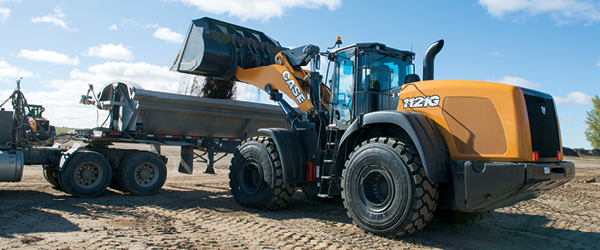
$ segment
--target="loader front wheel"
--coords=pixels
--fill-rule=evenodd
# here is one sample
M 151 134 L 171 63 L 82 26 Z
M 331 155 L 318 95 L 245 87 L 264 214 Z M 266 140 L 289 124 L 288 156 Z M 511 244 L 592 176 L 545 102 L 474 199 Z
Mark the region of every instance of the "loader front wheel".
M 231 162 L 230 171 L 230 186 L 234 199 L 241 205 L 247 207 L 265 210 L 274 210 L 284 208 L 290 202 L 295 191 L 295 185 L 290 185 L 283 182 L 281 162 L 277 149 L 272 139 L 268 137 L 254 137 L 241 144 L 236 151 Z
M 342 174 L 342 192 L 343 202 L 349 216 L 358 227 L 365 231 L 388 237 L 404 236 L 424 228 L 431 219 L 435 210 L 438 196 L 436 183 L 429 182 L 417 152 L 411 145 L 391 138 L 380 137 L 371 139 L 357 146 L 346 161 L 345 168 Z
M 79 152 L 70 159 L 63 169 L 59 172 L 58 177 L 63 190 L 71 194 L 76 197 L 94 197 L 100 195 L 106 189 L 112 178 L 112 169 L 110 164 L 104 156 L 96 152 Z

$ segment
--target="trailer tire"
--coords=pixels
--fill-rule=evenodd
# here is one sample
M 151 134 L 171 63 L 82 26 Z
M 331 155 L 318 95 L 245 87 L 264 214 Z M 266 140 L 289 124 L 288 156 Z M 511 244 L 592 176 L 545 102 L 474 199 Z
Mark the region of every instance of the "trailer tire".
M 135 195 L 148 195 L 153 194 L 160 190 L 166 181 L 167 171 L 165 164 L 157 155 L 149 152 L 136 152 L 124 159 L 117 170 L 117 176 L 118 182 L 124 191 L 128 192 Z
M 59 173 L 58 175 L 60 183 L 64 191 L 71 194 L 76 197 L 94 197 L 100 195 L 107 187 L 112 177 L 112 167 L 105 157 L 96 152 L 79 152 L 72 156 L 71 158 Z
M 53 167 L 49 166 L 43 166 L 43 171 L 44 179 L 49 183 L 56 189 L 62 189 L 59 179 L 58 175 L 58 171 L 54 170 Z
M 370 139 L 357 146 L 346 161 L 342 176 L 342 192 L 343 202 L 349 216 L 360 229 L 371 233 L 388 237 L 405 236 L 424 228 L 433 216 L 437 203 L 437 183 L 430 182 L 426 175 L 417 151 L 410 145 L 391 138 L 380 137 Z
M 229 178 L 230 178 L 230 186 L 234 199 L 241 205 L 247 207 L 265 210 L 274 210 L 284 208 L 290 202 L 295 191 L 295 185 L 286 184 L 283 181 L 281 161 L 276 147 L 272 139 L 268 137 L 254 137 L 241 144 L 235 152 L 231 162 Z

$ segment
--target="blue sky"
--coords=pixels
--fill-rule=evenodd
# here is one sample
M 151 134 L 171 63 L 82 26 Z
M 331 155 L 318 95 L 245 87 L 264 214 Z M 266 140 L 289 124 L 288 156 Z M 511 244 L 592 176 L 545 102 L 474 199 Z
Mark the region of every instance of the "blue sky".
M 129 1 L 70 0 L 54 1 L 0 0 L 0 99 L 6 99 L 15 87 L 15 80 L 23 76 L 22 88 L 30 103 L 46 106 L 45 116 L 55 125 L 81 128 L 97 126 L 97 116 L 104 120 L 103 114 L 97 114 L 95 108 L 78 104 L 80 96 L 86 92 L 88 82 L 99 89 L 111 79 L 128 79 L 139 83 L 146 89 L 171 92 L 179 92 L 180 74 L 168 71 L 174 59 L 191 20 L 207 16 L 262 31 L 288 48 L 312 43 L 324 49 L 333 45 L 336 36 L 341 36 L 345 44 L 361 42 L 380 42 L 392 47 L 417 52 L 416 69 L 420 75 L 423 54 L 431 43 L 440 38 L 445 40 L 445 47 L 436 59 L 435 79 L 461 79 L 491 81 L 523 86 L 551 94 L 557 102 L 564 146 L 579 148 L 592 148 L 584 136 L 586 111 L 592 108 L 591 97 L 600 93 L 600 50 L 597 45 L 600 40 L 600 1 L 578 0 L 548 0 L 368 1 L 320 0 L 255 1 L 239 0 L 163 0 Z M 258 90 L 240 85 L 237 94 L 239 99 L 267 102 L 267 97 Z

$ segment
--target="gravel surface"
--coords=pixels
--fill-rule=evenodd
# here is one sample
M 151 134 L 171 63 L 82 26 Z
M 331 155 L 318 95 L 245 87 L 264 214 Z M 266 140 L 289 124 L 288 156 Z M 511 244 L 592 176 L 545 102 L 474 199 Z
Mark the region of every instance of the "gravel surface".
M 24 248 L 33 249 L 225 249 L 238 248 L 261 249 L 597 249 L 600 241 L 600 159 L 567 158 L 576 163 L 577 173 L 576 179 L 536 199 L 519 203 L 508 208 L 498 209 L 489 217 L 474 225 L 459 226 L 433 219 L 425 229 L 407 237 L 391 239 L 366 234 L 353 225 L 341 203 L 321 203 L 307 200 L 299 189 L 287 209 L 276 211 L 262 211 L 240 207 L 231 196 L 228 183 L 229 155 L 215 165 L 216 174 L 204 174 L 205 163 L 195 162 L 195 174 L 187 175 L 176 172 L 179 160 L 178 147 L 163 147 L 163 153 L 169 158 L 167 183 L 159 193 L 149 196 L 132 196 L 111 188 L 96 198 L 76 198 L 55 189 L 43 179 L 41 166 L 26 166 L 23 181 L 16 183 L 0 183 L 0 249 Z

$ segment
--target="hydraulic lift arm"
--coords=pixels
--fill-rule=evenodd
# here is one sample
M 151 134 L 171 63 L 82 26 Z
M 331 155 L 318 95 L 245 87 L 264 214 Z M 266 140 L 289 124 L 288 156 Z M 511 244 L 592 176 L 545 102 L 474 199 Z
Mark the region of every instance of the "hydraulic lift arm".
M 325 111 L 330 98 L 330 91 L 322 82 L 315 66 L 319 57 L 319 48 L 313 45 L 308 45 L 294 49 L 282 48 L 279 43 L 261 32 L 205 17 L 200 19 L 193 20 L 183 45 L 171 69 L 180 72 L 243 82 L 257 87 L 266 91 L 274 101 L 280 102 L 285 111 L 285 100 L 276 98 L 278 93 L 282 93 L 294 100 L 302 112 L 317 111 Z M 302 69 L 313 60 L 313 67 L 312 71 Z

